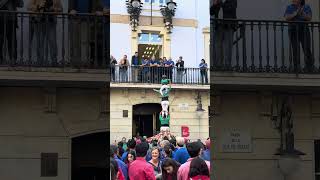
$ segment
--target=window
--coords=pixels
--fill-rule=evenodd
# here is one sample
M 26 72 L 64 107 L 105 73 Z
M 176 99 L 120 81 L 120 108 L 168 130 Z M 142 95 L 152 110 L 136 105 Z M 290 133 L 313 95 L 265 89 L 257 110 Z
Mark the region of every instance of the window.
M 320 180 L 320 140 L 315 140 L 314 146 L 315 164 L 315 180 Z
M 123 117 L 128 117 L 128 110 L 123 110 Z
M 148 4 L 152 3 L 150 2 L 152 1 L 153 4 L 159 4 L 164 5 L 166 1 L 167 2 L 169 0 L 148 0 L 144 0 L 144 3 Z
M 158 33 L 152 33 L 148 32 L 150 33 L 143 33 L 139 34 L 139 40 L 138 38 L 139 44 L 162 44 L 162 35 L 161 35 Z
M 58 153 L 41 153 L 41 177 L 56 177 L 58 174 Z

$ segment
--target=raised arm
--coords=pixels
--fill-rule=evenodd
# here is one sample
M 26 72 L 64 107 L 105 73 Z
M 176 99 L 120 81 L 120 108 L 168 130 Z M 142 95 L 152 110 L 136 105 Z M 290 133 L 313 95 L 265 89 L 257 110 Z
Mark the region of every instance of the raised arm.
M 301 8 L 298 9 L 294 11 L 292 7 L 293 6 L 288 6 L 286 9 L 284 16 L 285 20 L 290 21 L 294 19 L 299 13 L 300 11 L 301 13 Z

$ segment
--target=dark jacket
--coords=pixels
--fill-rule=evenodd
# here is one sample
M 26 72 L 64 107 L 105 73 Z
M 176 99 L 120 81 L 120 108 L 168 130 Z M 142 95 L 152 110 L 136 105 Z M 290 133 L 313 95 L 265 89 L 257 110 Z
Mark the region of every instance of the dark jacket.
M 237 5 L 237 0 L 227 0 L 222 4 L 221 5 L 223 12 L 223 18 L 226 19 L 236 19 L 237 17 L 236 13 Z
M 176 65 L 178 71 L 184 71 L 184 61 L 182 60 L 181 62 L 177 62 Z
M 97 11 L 103 11 L 103 4 L 101 0 L 92 0 L 90 1 L 90 5 L 89 9 L 92 11 L 89 13 L 95 13 Z M 78 1 L 79 0 L 69 0 L 69 13 L 72 10 L 76 10 L 77 5 Z
M 219 12 L 222 7 L 223 13 L 223 18 L 226 19 L 236 19 L 237 17 L 236 13 L 237 5 L 237 0 L 225 0 L 224 4 L 221 0 L 220 0 L 218 4 L 216 5 L 212 5 L 210 8 L 210 15 L 214 15 L 216 17 L 214 18 L 219 18 Z
M 0 0 L 0 10 L 3 10 L 16 11 L 18 7 L 22 8 L 24 5 L 24 1 L 22 0 Z
M 220 2 L 216 5 L 212 5 L 210 8 L 210 15 L 214 16 L 215 18 L 219 18 L 219 13 L 221 8 L 223 12 L 223 19 L 236 19 L 237 17 L 236 8 L 237 10 L 237 0 L 225 0 L 224 4 L 221 0 L 218 1 Z M 236 26 L 236 24 L 232 22 L 226 22 L 228 21 L 224 22 L 225 26 L 222 27 L 226 28 L 235 28 Z M 220 23 L 218 23 L 216 24 L 215 25 L 216 30 L 218 28 Z
M 24 5 L 24 1 L 22 0 L 0 0 L 0 10 L 16 11 L 18 7 L 19 8 L 22 8 Z M 15 22 L 14 23 L 16 28 L 18 28 L 18 24 L 17 17 L 16 15 L 12 15 L 8 17 L 7 16 L 7 21 Z
M 131 58 L 131 65 L 134 65 L 133 60 L 133 59 L 137 57 L 133 55 Z M 138 65 L 141 65 L 141 61 L 138 56 Z
M 210 8 L 210 16 L 214 16 L 214 18 L 219 18 L 219 13 L 221 6 L 219 5 L 211 5 Z

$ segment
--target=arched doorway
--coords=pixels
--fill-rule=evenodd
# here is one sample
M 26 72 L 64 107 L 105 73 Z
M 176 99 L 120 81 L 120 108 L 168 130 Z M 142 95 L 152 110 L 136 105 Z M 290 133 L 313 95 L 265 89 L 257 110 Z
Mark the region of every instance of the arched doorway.
M 109 137 L 107 132 L 100 133 L 96 133 L 82 136 L 78 137 L 72 138 L 72 180 L 106 180 L 109 174 L 109 172 L 107 168 L 108 164 L 107 165 L 108 159 L 107 161 L 108 156 L 107 152 L 108 144 L 110 144 Z
M 159 132 L 160 129 L 159 114 L 161 111 L 161 105 L 156 103 L 145 103 L 143 104 L 134 105 L 133 108 L 133 119 L 132 117 L 133 123 L 133 128 L 132 130 L 133 134 L 131 135 L 135 136 L 139 133 L 140 136 L 145 136 L 150 137 Z

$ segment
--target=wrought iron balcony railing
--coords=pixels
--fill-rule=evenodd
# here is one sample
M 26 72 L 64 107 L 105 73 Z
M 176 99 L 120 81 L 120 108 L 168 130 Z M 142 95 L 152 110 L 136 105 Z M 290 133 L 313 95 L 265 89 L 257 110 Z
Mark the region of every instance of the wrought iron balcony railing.
M 211 53 L 211 69 L 216 72 L 223 71 L 255 73 L 320 73 L 320 22 L 299 22 L 277 21 L 247 20 L 215 19 L 211 17 L 211 45 L 210 49 Z
M 115 66 L 111 66 L 111 78 L 112 82 L 117 83 L 141 83 L 160 84 L 161 79 L 164 74 L 167 78 L 171 79 L 172 83 L 177 84 L 201 85 L 208 85 L 210 82 L 209 77 L 209 69 L 189 68 L 165 67 L 154 67 L 132 66 L 121 66 L 117 65 Z
M 109 59 L 108 51 L 109 47 L 108 43 L 109 33 L 109 17 L 104 15 L 80 14 L 75 15 L 59 13 L 40 13 L 20 12 L 0 11 L 0 66 L 16 66 L 39 67 L 70 67 L 80 69 L 105 69 L 108 63 L 106 59 Z

